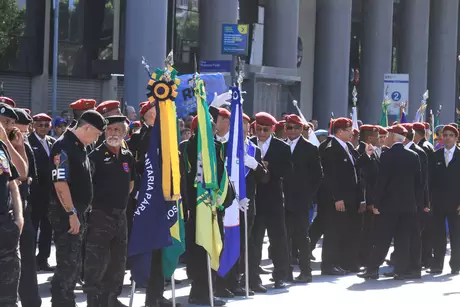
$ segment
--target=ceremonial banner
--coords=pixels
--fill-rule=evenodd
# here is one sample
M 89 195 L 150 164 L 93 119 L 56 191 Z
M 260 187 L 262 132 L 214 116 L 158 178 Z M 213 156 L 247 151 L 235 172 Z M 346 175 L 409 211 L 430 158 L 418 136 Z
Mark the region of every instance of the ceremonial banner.
M 246 198 L 246 187 L 244 157 L 244 144 L 243 127 L 242 108 L 240 92 L 237 87 L 230 87 L 232 94 L 232 98 L 231 103 L 232 107 L 228 148 L 226 153 L 227 167 L 230 179 L 233 184 L 236 196 L 231 205 L 225 210 L 224 225 L 224 246 L 220 261 L 220 265 L 218 273 L 220 276 L 224 277 L 236 263 L 240 255 L 240 238 L 239 201 Z
M 168 279 L 174 274 L 174 272 L 178 265 L 180 256 L 185 252 L 185 239 L 184 218 L 182 201 L 181 199 L 176 202 L 167 202 L 173 204 L 168 211 L 167 216 L 169 222 L 170 228 L 170 232 L 173 244 L 167 247 L 162 250 L 162 264 L 163 276 Z

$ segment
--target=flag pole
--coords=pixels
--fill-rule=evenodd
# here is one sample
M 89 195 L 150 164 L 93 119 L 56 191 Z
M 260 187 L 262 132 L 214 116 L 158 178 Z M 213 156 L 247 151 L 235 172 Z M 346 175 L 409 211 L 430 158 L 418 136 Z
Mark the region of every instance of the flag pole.
M 214 307 L 214 296 L 213 292 L 212 275 L 211 266 L 210 257 L 208 253 L 207 254 L 207 262 L 208 276 L 209 290 L 210 306 L 213 307 Z
M 175 287 L 175 283 L 174 272 L 173 275 L 171 277 L 171 282 L 172 298 L 172 306 L 175 307 L 176 307 L 176 302 Z
M 130 296 L 129 307 L 132 307 L 133 306 L 133 302 L 135 293 L 136 283 L 133 279 L 131 285 L 131 294 Z
M 244 210 L 244 219 L 245 251 L 244 258 L 245 264 L 245 292 L 246 298 L 249 298 L 249 280 L 248 245 L 248 227 L 247 214 L 247 210 L 248 209 Z M 238 71 L 237 82 L 240 93 L 241 100 L 241 104 L 242 106 L 244 101 L 243 97 L 242 84 L 244 80 L 244 62 L 242 59 L 238 57 L 237 59 Z

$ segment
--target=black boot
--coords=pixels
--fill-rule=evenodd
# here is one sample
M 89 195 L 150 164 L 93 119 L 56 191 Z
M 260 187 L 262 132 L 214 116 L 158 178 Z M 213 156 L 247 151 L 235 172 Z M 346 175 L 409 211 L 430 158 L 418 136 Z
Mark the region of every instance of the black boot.
M 118 295 L 115 293 L 110 293 L 107 295 L 108 307 L 127 307 L 129 306 L 125 305 L 118 300 Z

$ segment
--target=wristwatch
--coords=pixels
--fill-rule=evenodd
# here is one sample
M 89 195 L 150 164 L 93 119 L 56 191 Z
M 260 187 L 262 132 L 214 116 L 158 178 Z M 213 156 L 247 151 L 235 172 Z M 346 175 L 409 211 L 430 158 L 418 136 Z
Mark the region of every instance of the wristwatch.
M 78 213 L 76 209 L 74 208 L 76 207 L 72 208 L 72 210 L 68 212 L 67 213 L 68 216 L 71 216 Z

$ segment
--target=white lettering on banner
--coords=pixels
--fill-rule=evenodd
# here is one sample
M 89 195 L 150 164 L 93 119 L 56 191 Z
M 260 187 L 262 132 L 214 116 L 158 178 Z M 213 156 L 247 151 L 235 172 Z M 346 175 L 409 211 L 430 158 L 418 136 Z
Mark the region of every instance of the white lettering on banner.
M 66 178 L 66 173 L 64 168 L 59 168 L 57 169 L 53 169 L 52 172 L 52 178 L 54 181 L 59 180 L 65 180 Z
M 146 164 L 145 168 L 147 172 L 147 186 L 144 198 L 140 204 L 138 206 L 135 212 L 135 215 L 141 215 L 141 214 L 150 204 L 149 200 L 151 199 L 152 195 L 149 191 L 153 190 L 154 188 L 155 179 L 153 173 L 153 167 L 151 163 L 150 159 L 147 158 L 145 162 Z
M 178 210 L 176 205 L 174 205 L 169 211 L 168 209 L 167 216 L 168 220 L 170 220 L 170 219 L 175 217 L 177 214 Z

